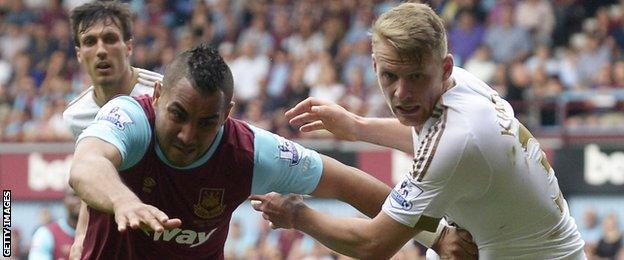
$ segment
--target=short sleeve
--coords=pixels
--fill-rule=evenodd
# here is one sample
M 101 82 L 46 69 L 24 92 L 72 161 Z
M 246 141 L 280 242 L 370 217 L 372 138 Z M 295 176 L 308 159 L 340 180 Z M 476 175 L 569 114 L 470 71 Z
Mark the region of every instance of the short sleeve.
M 430 128 L 425 138 L 416 152 L 412 170 L 406 173 L 403 178 L 393 189 L 382 206 L 382 210 L 395 220 L 407 226 L 434 232 L 440 220 L 451 206 L 460 199 L 469 196 L 481 189 L 479 185 L 487 185 L 489 179 L 483 180 L 479 179 L 481 175 L 472 175 L 473 169 L 468 169 L 474 165 L 484 165 L 482 158 L 471 137 L 470 133 L 459 129 L 445 129 L 445 124 Z
M 96 116 L 95 120 L 80 134 L 77 142 L 87 137 L 96 137 L 109 143 L 116 147 L 120 152 L 122 159 L 122 163 L 119 170 L 124 170 L 130 168 L 140 161 L 149 146 L 151 138 L 151 128 L 148 120 L 142 107 L 134 98 L 127 96 L 120 96 L 111 100 L 102 107 Z
M 319 182 L 323 168 L 321 157 L 317 152 L 306 148 L 292 141 L 253 126 L 250 126 L 254 133 L 254 170 L 252 184 L 252 194 L 262 194 L 270 192 L 308 194 L 314 191 Z

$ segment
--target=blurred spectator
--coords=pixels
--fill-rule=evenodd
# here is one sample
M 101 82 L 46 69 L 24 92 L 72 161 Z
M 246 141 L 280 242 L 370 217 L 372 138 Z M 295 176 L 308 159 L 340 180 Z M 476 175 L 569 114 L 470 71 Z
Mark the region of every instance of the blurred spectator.
M 282 45 L 293 57 L 296 62 L 312 55 L 313 56 L 322 51 L 324 47 L 322 33 L 314 31 L 314 20 L 312 16 L 308 15 L 304 15 L 296 20 L 297 24 L 298 24 L 297 31 L 290 35 L 290 36 L 283 40 Z
M 610 61 L 610 53 L 609 48 L 605 45 L 595 36 L 589 35 L 586 39 L 585 45 L 583 47 L 580 51 L 577 67 L 580 82 L 583 86 L 587 87 L 592 85 L 591 82 L 597 79 L 598 74 Z
M 450 50 L 454 57 L 459 58 L 458 66 L 465 63 L 472 54 L 481 44 L 485 33 L 485 29 L 476 19 L 474 14 L 469 9 L 463 9 L 458 12 L 456 24 L 449 32 L 448 38 Z
M 479 78 L 487 83 L 491 83 L 495 73 L 497 67 L 496 63 L 492 60 L 489 48 L 483 45 L 479 46 L 473 54 L 466 62 L 464 68 Z
M 507 5 L 502 7 L 501 14 L 501 24 L 491 24 L 489 28 L 486 31 L 484 42 L 491 50 L 494 61 L 504 63 L 521 60 L 528 55 L 531 50 L 531 45 L 529 36 L 525 30 L 515 24 L 513 18 L 513 10 L 512 6 Z
M 266 78 L 270 67 L 269 59 L 266 55 L 257 53 L 256 44 L 252 41 L 246 41 L 241 43 L 239 51 L 240 55 L 232 61 L 230 65 L 234 80 L 234 100 L 244 109 L 246 103 L 253 99 L 264 96 Z
M 601 236 L 602 230 L 600 224 L 599 226 L 600 221 L 597 213 L 595 209 L 589 206 L 584 212 L 582 221 L 579 227 L 579 231 L 582 237 L 586 244 L 586 253 L 594 251 L 597 244 Z
M 515 9 L 515 22 L 526 31 L 531 32 L 535 43 L 550 44 L 552 32 L 554 28 L 555 18 L 550 1 L 546 0 L 526 0 L 518 2 L 518 3 Z
M 252 19 L 251 26 L 241 32 L 241 34 L 239 38 L 239 42 L 256 42 L 256 52 L 260 55 L 269 55 L 272 53 L 274 45 L 274 41 L 271 35 L 267 29 L 267 22 L 265 16 L 259 13 L 255 13 Z
M 345 92 L 345 88 L 343 84 L 338 81 L 336 69 L 331 62 L 326 62 L 328 63 L 323 63 L 322 62 L 318 81 L 311 88 L 310 93 L 310 97 L 314 97 L 336 103 L 342 96 Z
M 602 224 L 603 226 L 603 234 L 595 248 L 593 255 L 599 259 L 616 259 L 617 255 L 623 253 L 622 250 L 623 245 L 622 234 L 619 226 L 617 220 L 617 216 L 612 213 L 605 217 Z
M 69 257 L 70 248 L 74 240 L 75 229 L 77 224 L 79 211 L 80 211 L 80 200 L 71 189 L 68 189 L 63 200 L 67 216 L 44 226 L 38 228 L 35 232 L 32 239 L 29 255 L 29 259 L 35 260 L 42 259 L 68 259 Z

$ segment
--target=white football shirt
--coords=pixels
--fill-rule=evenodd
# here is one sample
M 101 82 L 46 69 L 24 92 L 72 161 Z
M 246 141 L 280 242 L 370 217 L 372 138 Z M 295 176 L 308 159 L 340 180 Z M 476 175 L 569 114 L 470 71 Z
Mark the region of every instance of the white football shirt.
M 392 191 L 383 205 L 383 211 L 397 221 L 408 226 L 432 231 L 443 216 L 450 222 L 469 231 L 479 247 L 479 259 L 585 259 L 583 248 L 584 244 L 560 191 L 555 175 L 537 141 L 515 118 L 511 106 L 486 84 L 461 68 L 453 69 L 454 87 L 445 92 L 433 111 L 433 115 L 425 123 L 422 131 L 414 136 L 415 157 L 412 169 Z
M 76 139 L 80 134 L 94 119 L 100 108 L 95 102 L 93 92 L 94 86 L 90 86 L 87 90 L 84 91 L 72 101 L 70 103 L 63 113 L 63 120 L 69 125 L 73 135 Z M 154 88 L 153 85 L 156 81 L 162 81 L 163 76 L 161 74 L 140 68 L 134 68 L 138 73 L 138 80 L 129 96 L 153 95 Z

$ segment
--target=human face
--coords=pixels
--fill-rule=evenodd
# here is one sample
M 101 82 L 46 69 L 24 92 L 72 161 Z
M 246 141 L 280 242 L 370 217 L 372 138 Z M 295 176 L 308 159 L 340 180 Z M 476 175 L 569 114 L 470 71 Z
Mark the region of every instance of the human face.
M 77 58 L 91 78 L 95 86 L 115 86 L 124 87 L 119 84 L 123 77 L 130 69 L 129 57 L 132 52 L 132 44 L 131 40 L 123 41 L 123 34 L 121 30 L 116 24 L 109 20 L 103 20 L 95 23 L 79 35 L 79 46 L 75 47 Z
M 373 63 L 378 80 L 379 85 L 390 108 L 393 113 L 402 124 L 415 127 L 420 128 L 431 115 L 433 108 L 440 97 L 443 93 L 452 70 L 453 64 L 452 56 L 448 55 L 443 58 L 426 57 L 420 65 L 417 61 L 404 59 L 403 61 L 392 46 L 385 42 L 381 42 L 376 44 L 373 50 Z
M 155 124 L 155 129 L 160 147 L 169 162 L 176 167 L 186 167 L 204 155 L 213 141 L 219 129 L 223 125 L 233 105 L 232 101 L 224 107 L 224 96 L 221 91 L 203 95 L 196 90 L 186 78 L 181 78 L 175 85 L 164 91 L 160 83 L 155 84 L 154 101 L 153 105 L 156 113 Z

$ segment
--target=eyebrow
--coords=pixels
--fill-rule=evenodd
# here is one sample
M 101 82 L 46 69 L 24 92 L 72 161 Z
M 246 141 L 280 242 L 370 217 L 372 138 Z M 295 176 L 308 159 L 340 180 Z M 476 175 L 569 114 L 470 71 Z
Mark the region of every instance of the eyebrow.
M 181 106 L 179 102 L 175 101 L 170 105 L 170 108 L 174 108 L 179 110 L 186 115 L 188 115 L 188 112 Z M 219 114 L 212 114 L 214 115 L 205 116 L 199 119 L 202 120 L 210 120 L 217 119 L 219 118 Z

